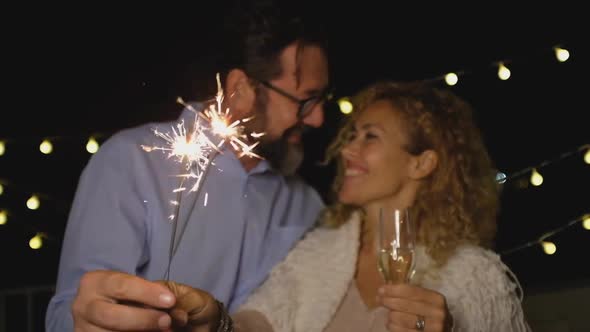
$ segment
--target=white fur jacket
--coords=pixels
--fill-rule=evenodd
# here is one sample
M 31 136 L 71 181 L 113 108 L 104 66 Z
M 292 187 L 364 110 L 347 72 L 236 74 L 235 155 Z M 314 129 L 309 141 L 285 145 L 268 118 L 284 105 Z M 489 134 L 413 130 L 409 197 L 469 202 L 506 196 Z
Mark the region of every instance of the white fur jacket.
M 318 228 L 307 234 L 288 255 L 286 259 L 275 267 L 266 281 L 249 298 L 238 311 L 253 310 L 263 314 L 276 332 L 321 332 L 327 327 L 349 288 L 354 276 L 359 245 L 360 219 L 354 215 L 347 223 L 336 229 Z M 517 279 L 495 253 L 475 246 L 462 246 L 442 268 L 436 270 L 432 267 L 432 261 L 423 248 L 417 248 L 416 261 L 416 272 L 411 283 L 437 291 L 446 297 L 447 304 L 454 321 L 453 331 L 491 331 L 495 332 L 530 331 L 521 307 L 522 291 Z

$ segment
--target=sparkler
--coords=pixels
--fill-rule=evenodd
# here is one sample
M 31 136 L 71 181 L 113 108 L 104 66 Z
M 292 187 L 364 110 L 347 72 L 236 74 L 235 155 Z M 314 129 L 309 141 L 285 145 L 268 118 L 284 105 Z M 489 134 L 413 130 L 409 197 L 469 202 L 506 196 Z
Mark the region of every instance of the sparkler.
M 252 151 L 259 143 L 258 141 L 251 145 L 247 143 L 248 135 L 244 133 L 243 123 L 250 121 L 253 117 L 243 119 L 233 120 L 229 108 L 222 110 L 224 95 L 218 73 L 217 76 L 217 92 L 214 103 L 202 111 L 197 111 L 190 105 L 186 103 L 179 97 L 176 101 L 195 114 L 194 121 L 190 130 L 186 129 L 184 120 L 173 126 L 171 132 L 164 132 L 154 129 L 154 134 L 164 140 L 165 146 L 141 146 L 147 152 L 157 151 L 168 152 L 168 158 L 174 158 L 184 167 L 184 173 L 178 174 L 181 179 L 178 187 L 172 190 L 177 195 L 177 199 L 170 202 L 174 207 L 175 212 L 168 217 L 173 224 L 173 228 L 171 236 L 168 265 L 165 278 L 169 280 L 171 260 L 177 248 L 176 239 L 179 212 L 182 194 L 187 188 L 184 182 L 194 179 L 194 183 L 189 191 L 198 193 L 202 182 L 216 155 L 220 153 L 223 146 L 229 143 L 236 152 L 239 159 L 245 156 L 263 159 Z M 249 136 L 255 139 L 261 137 L 265 133 L 250 133 Z M 186 223 L 184 223 L 178 241 L 179 243 L 186 227 Z M 205 193 L 204 205 L 206 206 L 209 194 Z M 218 138 L 218 143 L 214 142 L 213 137 Z

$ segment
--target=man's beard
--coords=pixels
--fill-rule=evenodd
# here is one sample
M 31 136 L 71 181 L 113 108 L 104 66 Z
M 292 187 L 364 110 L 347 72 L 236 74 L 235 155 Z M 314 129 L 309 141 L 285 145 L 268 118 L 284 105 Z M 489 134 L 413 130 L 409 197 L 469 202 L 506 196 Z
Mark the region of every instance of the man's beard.
M 287 129 L 279 139 L 274 141 L 262 141 L 258 147 L 258 153 L 268 161 L 270 162 L 271 166 L 285 176 L 290 176 L 296 174 L 296 173 L 303 161 L 304 157 L 304 151 L 302 143 L 289 143 L 288 138 L 291 132 L 302 130 L 297 126 Z
M 301 142 L 295 143 L 289 143 L 288 138 L 292 133 L 299 131 L 301 135 L 306 130 L 302 123 L 297 124 L 285 130 L 280 138 L 271 140 L 262 136 L 255 152 L 269 162 L 273 168 L 283 175 L 288 176 L 294 175 L 302 164 L 304 157 L 304 150 Z M 251 121 L 247 123 L 246 130 L 250 133 L 263 131 L 267 124 L 267 106 L 265 96 L 258 94 L 255 103 L 255 118 Z

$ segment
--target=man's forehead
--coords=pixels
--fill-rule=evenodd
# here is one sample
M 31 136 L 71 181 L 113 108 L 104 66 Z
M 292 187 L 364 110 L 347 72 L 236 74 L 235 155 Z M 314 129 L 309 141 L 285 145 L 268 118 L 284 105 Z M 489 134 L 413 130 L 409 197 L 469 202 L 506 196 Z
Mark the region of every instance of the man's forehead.
M 305 89 L 322 90 L 328 85 L 328 71 L 327 60 L 324 51 L 318 46 L 309 44 L 295 43 L 286 48 L 281 55 L 281 62 L 284 75 L 290 79 L 295 81 L 297 88 L 303 87 Z

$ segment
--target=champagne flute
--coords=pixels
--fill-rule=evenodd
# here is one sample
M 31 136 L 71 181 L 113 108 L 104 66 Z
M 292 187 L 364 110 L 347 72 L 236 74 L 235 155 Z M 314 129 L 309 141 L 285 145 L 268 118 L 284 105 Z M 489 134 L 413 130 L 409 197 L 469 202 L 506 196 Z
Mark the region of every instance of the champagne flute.
M 379 219 L 376 232 L 377 238 L 378 262 L 379 271 L 387 284 L 408 283 L 413 275 L 415 266 L 415 228 L 409 216 L 409 212 L 407 208 L 399 209 L 397 208 L 388 213 L 380 209 Z

